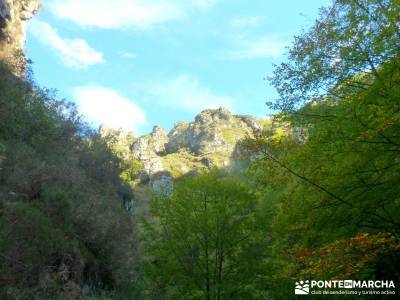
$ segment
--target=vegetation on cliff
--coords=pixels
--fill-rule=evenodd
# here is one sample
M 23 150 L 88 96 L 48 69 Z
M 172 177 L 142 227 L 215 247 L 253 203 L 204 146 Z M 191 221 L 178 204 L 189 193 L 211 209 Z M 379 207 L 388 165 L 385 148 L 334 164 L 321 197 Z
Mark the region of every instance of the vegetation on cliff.
M 102 138 L 87 127 L 71 104 L 56 99 L 49 91 L 38 88 L 32 83 L 16 77 L 10 72 L 8 67 L 0 65 L 0 147 L 1 151 L 0 168 L 0 299 L 69 299 L 97 296 L 104 293 L 113 293 L 117 290 L 119 295 L 128 295 L 135 277 L 135 260 L 136 252 L 135 223 L 132 217 L 124 208 L 124 202 L 133 198 L 130 189 L 120 178 L 121 161 L 111 152 Z
M 261 242 L 266 238 L 268 243 L 261 246 L 257 263 L 251 261 L 249 257 L 241 258 L 251 267 L 258 263 L 263 268 L 252 270 L 252 276 L 263 279 L 264 286 L 251 285 L 252 294 L 222 294 L 209 294 L 206 277 L 191 276 L 202 266 L 207 269 L 207 259 L 196 252 L 205 245 L 199 238 L 194 241 L 184 239 L 201 228 L 202 223 L 190 222 L 190 216 L 206 211 L 191 205 L 187 198 L 201 197 L 195 203 L 200 206 L 210 193 L 217 198 L 222 188 L 215 183 L 210 188 L 200 184 L 188 185 L 185 193 L 178 192 L 161 207 L 156 204 L 155 213 L 159 220 L 152 228 L 161 232 L 148 247 L 155 265 L 168 257 L 174 261 L 160 270 L 160 274 L 175 266 L 191 284 L 198 277 L 201 287 L 189 286 L 179 278 L 169 277 L 173 282 L 164 281 L 162 277 L 154 281 L 154 289 L 160 282 L 160 290 L 167 299 L 173 293 L 178 293 L 181 286 L 186 294 L 190 288 L 194 299 L 292 299 L 295 281 L 305 278 L 326 280 L 351 278 L 361 280 L 382 279 L 399 280 L 400 255 L 399 178 L 400 112 L 399 105 L 400 93 L 399 24 L 400 6 L 398 1 L 362 1 L 336 0 L 331 7 L 322 10 L 320 18 L 310 30 L 297 37 L 289 53 L 289 61 L 278 66 L 271 80 L 279 92 L 280 99 L 270 104 L 281 112 L 274 116 L 271 127 L 240 143 L 253 159 L 245 178 L 261 205 L 257 210 L 267 222 L 258 221 L 259 228 L 253 228 L 253 241 Z M 180 210 L 181 202 L 188 203 L 185 209 L 186 223 L 165 216 L 165 211 Z M 207 219 L 213 228 L 209 229 L 210 237 L 222 227 L 213 223 L 214 217 L 210 214 Z M 241 269 L 230 268 L 227 260 L 224 271 L 231 270 L 226 279 Z M 234 206 L 237 192 L 233 192 L 228 196 Z M 236 211 L 234 218 L 242 220 L 243 214 Z M 176 238 L 183 244 L 182 248 L 170 248 L 178 244 Z M 241 277 L 237 281 L 238 286 L 247 279 Z M 229 289 L 222 283 L 218 286 L 225 291 Z M 234 241 L 236 237 L 230 236 L 228 243 Z M 185 232 L 180 238 L 174 233 Z M 253 197 L 247 195 L 249 205 Z M 241 286 L 240 291 L 245 292 L 246 288 Z M 210 182 L 216 179 L 209 175 Z M 222 205 L 224 200 L 215 200 Z M 180 274 L 172 271 L 168 274 Z M 185 294 L 182 298 L 191 298 Z M 258 230 L 265 234 L 260 236 Z
M 72 104 L 58 100 L 50 91 L 37 87 L 31 80 L 16 77 L 12 66 L 0 65 L 0 267 L 0 299 L 293 299 L 295 282 L 304 279 L 400 280 L 400 215 L 400 113 L 399 0 L 335 0 L 331 6 L 322 10 L 319 18 L 310 30 L 295 38 L 287 62 L 277 66 L 271 81 L 281 97 L 270 105 L 279 110 L 272 119 L 260 120 L 247 116 L 233 115 L 223 108 L 203 111 L 190 123 L 178 123 L 169 134 L 156 125 L 151 134 L 142 137 L 104 128 L 95 133 L 84 123 Z M 242 157 L 247 161 L 239 168 L 233 168 Z

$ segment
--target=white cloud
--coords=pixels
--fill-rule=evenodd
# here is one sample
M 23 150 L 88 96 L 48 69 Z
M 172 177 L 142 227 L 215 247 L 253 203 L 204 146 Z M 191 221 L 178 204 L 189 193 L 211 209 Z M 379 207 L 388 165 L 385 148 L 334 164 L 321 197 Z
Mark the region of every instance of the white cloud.
M 285 47 L 285 43 L 276 39 L 268 37 L 262 37 L 260 38 L 243 38 L 235 40 L 234 45 L 235 49 L 227 53 L 224 57 L 230 59 L 243 59 L 266 58 L 275 58 L 280 56 L 284 54 Z
M 192 8 L 196 8 L 204 10 L 211 8 L 218 0 L 116 0 L 54 0 L 48 4 L 51 12 L 60 18 L 70 20 L 84 27 L 96 27 L 105 29 L 136 29 L 140 30 L 147 29 L 151 26 L 169 21 L 180 19 L 186 15 L 188 9 Z
M 195 8 L 206 9 L 204 10 L 209 9 L 215 5 L 216 5 L 217 1 L 218 0 L 192 0 L 187 2 L 192 2 L 192 4 Z
M 138 56 L 134 53 L 130 52 L 124 52 L 120 54 L 121 58 L 132 60 L 130 59 L 134 59 Z
M 189 112 L 198 112 L 205 109 L 223 107 L 232 110 L 235 102 L 235 100 L 229 97 L 217 95 L 208 89 L 202 86 L 196 78 L 188 75 L 182 75 L 174 79 L 159 83 L 154 84 L 146 88 L 158 99 L 161 100 L 161 104 L 173 109 L 177 109 Z
M 242 17 L 238 17 L 230 20 L 229 25 L 235 29 L 244 29 L 252 27 L 255 27 L 259 25 L 264 21 L 264 17 L 258 16 L 246 16 Z
M 56 29 L 53 28 L 50 24 L 36 20 L 32 20 L 29 24 L 29 30 L 34 36 L 44 44 L 53 50 L 67 67 L 76 68 L 83 68 L 97 64 L 104 63 L 103 54 L 93 49 L 84 39 L 67 39 L 60 37 Z
M 79 111 L 92 122 L 98 125 L 103 124 L 108 127 L 117 129 L 122 128 L 129 131 L 137 132 L 139 127 L 146 124 L 146 118 L 145 114 L 140 107 L 130 100 L 120 95 L 113 89 L 93 85 L 74 87 L 73 94 L 74 98 L 78 106 Z

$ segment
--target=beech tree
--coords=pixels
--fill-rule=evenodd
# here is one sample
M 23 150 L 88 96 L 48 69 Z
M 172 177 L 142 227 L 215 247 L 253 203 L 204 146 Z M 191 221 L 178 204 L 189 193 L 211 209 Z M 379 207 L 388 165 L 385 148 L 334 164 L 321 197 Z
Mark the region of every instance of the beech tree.
M 287 112 L 292 112 L 306 103 L 320 99 L 327 95 L 339 100 L 344 94 L 336 87 L 350 87 L 357 90 L 366 90 L 371 83 L 363 79 L 361 74 L 368 73 L 372 79 L 382 80 L 379 70 L 384 63 L 394 60 L 399 60 L 400 40 L 400 25 L 398 21 L 400 13 L 400 0 L 334 0 L 331 6 L 321 9 L 319 17 L 313 26 L 306 32 L 294 38 L 293 46 L 289 48 L 288 60 L 276 67 L 274 74 L 270 79 L 271 83 L 275 86 L 279 94 L 279 99 L 275 102 L 268 103 L 274 108 Z
M 269 104 L 280 112 L 275 116 L 273 129 L 247 142 L 247 146 L 258 155 L 251 168 L 251 173 L 257 184 L 259 193 L 269 203 L 271 247 L 270 274 L 269 278 L 275 298 L 288 298 L 288 288 L 294 284 L 300 274 L 325 280 L 348 274 L 362 278 L 400 278 L 396 269 L 400 266 L 398 244 L 400 233 L 400 218 L 398 212 L 400 208 L 400 134 L 400 41 L 399 28 L 400 2 L 396 0 L 337 0 L 329 7 L 321 10 L 321 14 L 313 27 L 296 38 L 289 51 L 288 60 L 277 67 L 271 81 L 279 93 L 279 100 Z M 352 255 L 345 268 L 335 260 L 347 257 L 347 252 Z M 358 241 L 362 244 L 361 251 L 356 250 Z M 391 245 L 382 243 L 383 236 Z
M 262 286 L 263 260 L 266 238 L 264 223 L 257 212 L 258 205 L 256 198 L 241 180 L 216 174 L 207 174 L 185 179 L 176 185 L 174 193 L 171 197 L 155 199 L 153 207 L 153 212 L 156 219 L 155 224 L 147 223 L 145 234 L 146 240 L 147 260 L 146 273 L 152 299 L 251 299 L 261 297 Z

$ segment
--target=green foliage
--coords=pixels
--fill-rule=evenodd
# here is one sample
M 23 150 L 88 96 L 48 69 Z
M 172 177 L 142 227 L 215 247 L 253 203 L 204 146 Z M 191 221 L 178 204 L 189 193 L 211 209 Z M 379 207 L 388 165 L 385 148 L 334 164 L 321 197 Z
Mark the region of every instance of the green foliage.
M 200 171 L 204 169 L 204 166 L 199 159 L 192 154 L 186 149 L 180 149 L 178 152 L 172 153 L 162 157 L 162 162 L 164 167 L 166 171 L 170 172 L 174 178 L 178 178 L 189 172 L 189 171 L 196 170 Z
M 262 126 L 263 130 L 270 130 L 272 126 L 272 119 L 270 118 L 266 118 L 264 119 L 258 119 L 258 123 Z
M 143 162 L 136 159 L 130 151 L 130 147 L 135 140 L 135 137 L 130 133 L 123 132 L 122 130 L 117 130 L 101 127 L 99 131 L 101 137 L 115 156 L 118 157 L 121 171 L 120 174 L 121 179 L 132 186 L 135 186 L 139 181 L 137 175 L 143 168 Z
M 287 62 L 277 67 L 272 82 L 277 88 L 281 98 L 274 106 L 283 111 L 274 118 L 289 125 L 282 131 L 275 130 L 267 131 L 246 143 L 247 147 L 256 157 L 248 174 L 254 178 L 259 196 L 266 201 L 265 213 L 270 216 L 269 229 L 271 237 L 271 247 L 268 254 L 271 272 L 268 277 L 275 298 L 287 298 L 287 290 L 300 276 L 325 279 L 343 279 L 344 275 L 362 278 L 387 278 L 398 280 L 400 221 L 398 213 L 400 206 L 400 156 L 400 112 L 399 108 L 400 88 L 400 68 L 398 47 L 400 43 L 398 18 L 400 6 L 398 1 L 338 0 L 329 8 L 323 10 L 320 18 L 311 30 L 296 38 Z
M 76 299 L 111 292 L 116 296 L 129 295 L 135 276 L 136 248 L 135 223 L 131 215 L 123 209 L 123 202 L 132 198 L 131 190 L 120 180 L 121 162 L 109 149 L 104 139 L 88 130 L 71 103 L 57 100 L 49 91 L 38 88 L 32 83 L 16 78 L 2 65 L 0 69 L 0 156 L 0 270 L 0 299 Z
M 320 16 L 311 29 L 294 39 L 294 44 L 289 51 L 289 60 L 276 68 L 274 75 L 270 80 L 277 90 L 280 96 L 279 101 L 270 104 L 275 108 L 288 112 L 292 112 L 303 104 L 317 100 L 320 96 L 330 95 L 335 97 L 341 97 L 342 93 L 333 90 L 339 85 L 358 89 L 367 88 L 368 84 L 362 80 L 354 80 L 363 73 L 368 73 L 375 79 L 379 79 L 378 69 L 386 62 L 398 59 L 399 51 L 400 29 L 398 19 L 400 12 L 400 5 L 399 0 L 334 0 L 330 7 L 321 9 Z
M 183 179 L 175 186 L 174 194 L 168 198 L 158 198 L 153 201 L 153 213 L 156 218 L 153 222 L 145 222 L 145 248 L 147 255 L 145 266 L 145 287 L 147 292 L 142 297 L 153 299 L 259 299 L 265 289 L 262 277 L 264 272 L 262 259 L 263 253 L 266 248 L 266 238 L 263 226 L 264 222 L 258 212 L 258 202 L 244 182 L 217 172 Z
M 222 131 L 222 135 L 225 141 L 229 144 L 234 145 L 241 139 L 245 137 L 245 132 L 244 134 L 243 130 L 238 130 L 234 128 L 223 128 Z
M 178 179 L 170 196 L 154 196 L 149 212 L 147 201 L 151 192 L 149 186 L 136 185 L 136 175 L 144 166 L 131 155 L 130 146 L 136 138 L 123 132 L 102 130 L 97 134 L 89 131 L 71 103 L 57 100 L 51 92 L 14 77 L 5 66 L 0 65 L 0 277 L 0 299 L 7 299 L 272 299 L 289 299 L 293 297 L 294 281 L 305 278 L 322 279 L 383 279 L 399 280 L 400 194 L 400 117 L 399 0 L 335 0 L 330 8 L 321 9 L 321 16 L 310 30 L 295 38 L 288 61 L 276 67 L 272 80 L 281 98 L 271 106 L 281 110 L 273 119 L 260 122 L 263 130 L 239 145 L 242 153 L 252 154 L 247 178 L 214 171 L 196 176 L 181 177 L 187 169 L 203 169 L 202 161 L 186 151 L 162 156 L 163 166 Z M 244 135 L 232 127 L 218 132 L 228 144 L 236 145 Z M 140 205 L 132 215 L 123 208 L 134 198 L 130 186 L 134 187 Z M 134 218 L 137 214 L 146 217 L 140 227 L 143 243 L 138 246 Z M 223 166 L 226 158 L 220 153 L 203 157 L 216 166 Z M 182 131 L 189 125 L 180 124 Z M 142 255 L 138 266 L 138 252 Z

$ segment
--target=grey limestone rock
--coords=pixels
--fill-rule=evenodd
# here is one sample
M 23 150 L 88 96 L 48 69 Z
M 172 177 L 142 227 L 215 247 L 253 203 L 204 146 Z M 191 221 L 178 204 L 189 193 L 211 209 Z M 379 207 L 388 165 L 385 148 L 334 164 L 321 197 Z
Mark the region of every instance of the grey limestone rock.
M 216 167 L 226 167 L 230 165 L 232 161 L 232 157 L 240 150 L 238 144 L 240 140 L 249 135 L 253 135 L 256 131 L 261 130 L 262 126 L 255 117 L 247 116 L 239 116 L 235 115 L 223 108 L 217 109 L 207 109 L 198 114 L 193 122 L 177 122 L 174 127 L 168 134 L 160 126 L 155 126 L 150 134 L 140 137 L 133 142 L 130 148 L 132 153 L 135 158 L 143 162 L 143 168 L 141 171 L 142 182 L 150 182 L 152 189 L 160 189 L 160 186 L 169 186 L 169 182 L 175 178 L 193 171 L 198 172 L 205 169 L 210 169 Z

